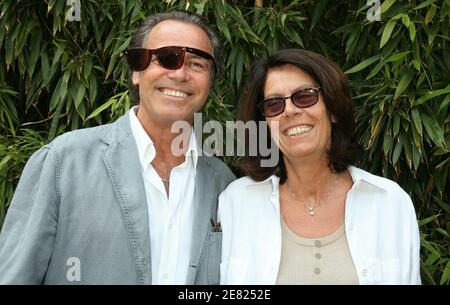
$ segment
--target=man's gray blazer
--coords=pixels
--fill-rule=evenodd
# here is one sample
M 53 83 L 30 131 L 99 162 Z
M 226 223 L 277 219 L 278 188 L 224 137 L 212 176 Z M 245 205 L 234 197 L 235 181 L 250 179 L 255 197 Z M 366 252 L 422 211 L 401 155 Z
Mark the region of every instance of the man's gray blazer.
M 148 210 L 138 153 L 127 113 L 112 124 L 69 132 L 59 137 L 33 154 L 25 167 L 15 193 L 0 236 L 0 284 L 18 283 L 35 284 L 151 284 L 151 258 Z M 214 157 L 198 156 L 194 203 L 195 207 L 191 259 L 188 274 L 187 284 L 218 284 L 221 249 L 221 232 L 214 232 L 211 221 L 216 222 L 218 194 L 235 178 L 226 165 Z

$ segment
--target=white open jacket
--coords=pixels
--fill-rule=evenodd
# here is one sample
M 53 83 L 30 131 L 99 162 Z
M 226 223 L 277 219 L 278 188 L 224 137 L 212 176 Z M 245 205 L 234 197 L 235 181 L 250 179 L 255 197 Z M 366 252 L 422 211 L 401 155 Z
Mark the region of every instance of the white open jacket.
M 348 169 L 354 183 L 347 195 L 345 214 L 345 230 L 351 254 L 360 284 L 420 284 L 420 240 L 415 211 L 410 197 L 394 181 L 374 175 L 351 165 Z M 281 235 L 279 193 L 279 177 L 272 176 L 264 181 L 256 182 L 248 177 L 240 178 L 229 185 L 219 198 L 219 218 L 222 229 L 222 258 L 220 268 L 220 284 L 266 284 L 271 285 L 276 283 L 281 253 Z

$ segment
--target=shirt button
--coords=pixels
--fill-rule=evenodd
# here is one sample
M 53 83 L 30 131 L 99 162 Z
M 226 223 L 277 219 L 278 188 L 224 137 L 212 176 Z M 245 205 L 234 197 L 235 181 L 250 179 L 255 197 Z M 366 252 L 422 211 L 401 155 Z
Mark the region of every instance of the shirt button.
M 362 274 L 364 278 L 365 277 L 368 275 L 368 271 L 366 268 L 362 270 Z
M 322 244 L 321 243 L 319 240 L 316 240 L 314 243 L 316 247 L 321 247 Z
M 169 226 L 169 230 L 173 230 L 173 226 L 174 228 L 173 224 L 170 224 Z
M 322 257 L 320 253 L 316 253 L 315 256 L 316 259 L 321 259 L 321 257 Z
M 319 268 L 315 268 L 314 271 L 315 274 L 317 275 L 321 273 L 321 269 Z
M 167 280 L 168 278 L 168 273 L 164 273 L 163 276 L 163 280 Z

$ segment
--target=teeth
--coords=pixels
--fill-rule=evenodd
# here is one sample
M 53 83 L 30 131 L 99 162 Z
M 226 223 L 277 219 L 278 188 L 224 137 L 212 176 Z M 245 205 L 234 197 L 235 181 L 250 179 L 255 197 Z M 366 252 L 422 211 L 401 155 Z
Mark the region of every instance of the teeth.
M 287 133 L 290 136 L 295 136 L 300 134 L 305 133 L 309 131 L 314 127 L 310 126 L 302 126 L 300 127 L 296 127 L 288 130 Z
M 186 93 L 179 91 L 172 90 L 168 89 L 164 89 L 160 91 L 165 95 L 179 97 L 187 97 L 188 95 Z

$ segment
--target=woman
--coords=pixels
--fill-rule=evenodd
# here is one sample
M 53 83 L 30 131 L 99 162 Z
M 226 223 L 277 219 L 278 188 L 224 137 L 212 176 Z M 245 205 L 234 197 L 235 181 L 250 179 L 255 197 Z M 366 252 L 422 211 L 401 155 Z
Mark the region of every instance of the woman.
M 221 195 L 219 201 L 219 216 L 223 233 L 222 263 L 221 268 L 221 284 L 420 284 L 419 264 L 419 232 L 414 208 L 410 198 L 395 182 L 372 174 L 353 166 L 360 150 L 354 135 L 355 126 L 354 111 L 347 80 L 340 68 L 327 58 L 312 52 L 287 48 L 255 64 L 249 75 L 240 118 L 245 122 L 265 120 L 270 128 L 272 138 L 278 143 L 280 158 L 276 167 L 260 167 L 261 156 L 247 157 L 241 166 L 247 176 L 233 182 Z

